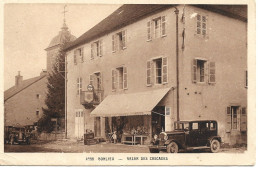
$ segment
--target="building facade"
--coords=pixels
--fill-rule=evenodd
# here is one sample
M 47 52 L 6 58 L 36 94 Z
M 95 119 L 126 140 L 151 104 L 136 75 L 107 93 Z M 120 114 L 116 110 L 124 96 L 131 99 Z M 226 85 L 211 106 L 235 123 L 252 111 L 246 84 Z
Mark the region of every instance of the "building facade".
M 67 113 L 68 137 L 81 139 L 86 130 L 93 130 L 96 137 L 108 137 L 110 133 L 116 131 L 123 141 L 125 136 L 135 134 L 144 135 L 145 142 L 149 143 L 152 137 L 160 132 L 173 130 L 174 122 L 180 120 L 217 120 L 219 124 L 219 133 L 224 142 L 232 144 L 246 142 L 247 132 L 247 116 L 246 112 L 247 102 L 247 25 L 246 6 L 218 6 L 202 5 L 198 6 L 190 5 L 123 5 L 113 13 L 73 42 L 67 48 Z
M 15 86 L 12 87 L 5 91 L 4 96 L 4 104 L 5 108 L 4 113 L 5 126 L 31 126 L 36 124 L 43 114 L 42 109 L 45 103 L 44 101 L 46 96 L 47 72 L 43 71 L 40 76 L 32 78 L 25 80 L 22 79 L 24 78 L 20 75 L 20 71 L 15 78 Z
M 47 93 L 47 86 L 48 82 L 47 80 L 48 74 L 52 72 L 53 66 L 55 65 L 57 56 L 60 50 L 61 45 L 66 37 L 68 36 L 71 41 L 75 40 L 76 38 L 75 36 L 71 35 L 65 22 L 64 23 L 59 34 L 52 39 L 48 47 L 45 49 L 47 53 L 47 70 L 42 70 L 40 76 L 23 80 L 23 76 L 20 76 L 20 71 L 16 77 L 15 75 L 15 85 L 4 92 L 4 102 L 5 126 L 11 127 L 14 126 L 21 126 L 23 127 L 29 125 L 37 125 L 38 120 L 42 117 L 43 113 L 42 108 L 46 107 L 45 102 L 46 97 Z

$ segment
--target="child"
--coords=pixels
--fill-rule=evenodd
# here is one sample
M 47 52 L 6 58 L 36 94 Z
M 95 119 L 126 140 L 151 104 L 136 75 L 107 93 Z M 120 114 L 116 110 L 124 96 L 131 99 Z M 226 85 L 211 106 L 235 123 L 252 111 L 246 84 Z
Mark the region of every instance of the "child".
M 112 137 L 114 141 L 114 144 L 118 143 L 117 142 L 117 136 L 116 131 L 114 131 Z

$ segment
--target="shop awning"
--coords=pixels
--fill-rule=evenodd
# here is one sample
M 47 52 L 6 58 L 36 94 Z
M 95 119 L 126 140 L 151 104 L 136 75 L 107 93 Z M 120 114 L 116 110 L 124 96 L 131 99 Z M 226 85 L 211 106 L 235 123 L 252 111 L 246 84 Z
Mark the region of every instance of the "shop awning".
M 109 117 L 118 116 L 147 115 L 151 115 L 152 110 L 169 91 L 172 88 L 163 88 L 165 89 L 161 89 L 149 91 L 135 93 L 125 94 L 121 94 L 109 95 L 92 111 L 90 115 L 93 116 Z

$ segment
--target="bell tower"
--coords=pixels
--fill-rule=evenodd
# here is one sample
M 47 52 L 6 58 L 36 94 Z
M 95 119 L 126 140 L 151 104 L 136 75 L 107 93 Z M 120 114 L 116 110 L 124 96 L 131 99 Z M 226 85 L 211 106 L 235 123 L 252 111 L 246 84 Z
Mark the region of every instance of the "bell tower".
M 58 56 L 59 51 L 61 46 L 63 42 L 67 38 L 69 38 L 69 41 L 73 41 L 77 38 L 71 34 L 68 27 L 66 23 L 65 15 L 67 11 L 66 10 L 66 5 L 64 6 L 63 15 L 63 24 L 60 31 L 59 31 L 58 35 L 53 38 L 50 43 L 48 47 L 45 49 L 47 53 L 47 71 L 48 73 L 52 72 L 53 65 L 55 65 L 57 56 Z

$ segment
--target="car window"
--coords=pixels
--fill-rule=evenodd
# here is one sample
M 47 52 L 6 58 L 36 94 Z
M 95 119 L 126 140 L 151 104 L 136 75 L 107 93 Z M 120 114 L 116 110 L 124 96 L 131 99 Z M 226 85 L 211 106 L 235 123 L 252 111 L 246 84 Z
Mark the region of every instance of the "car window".
M 216 123 L 211 122 L 210 125 L 210 130 L 216 130 Z
M 198 123 L 192 123 L 192 129 L 194 130 L 198 130 L 199 126 L 198 128 Z
M 184 127 L 183 125 L 184 129 L 189 130 L 189 123 L 184 123 L 184 125 L 183 123 Z

